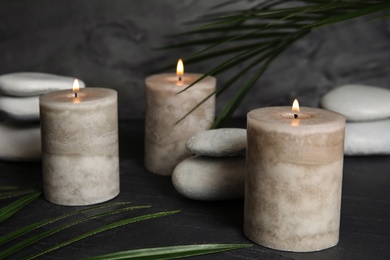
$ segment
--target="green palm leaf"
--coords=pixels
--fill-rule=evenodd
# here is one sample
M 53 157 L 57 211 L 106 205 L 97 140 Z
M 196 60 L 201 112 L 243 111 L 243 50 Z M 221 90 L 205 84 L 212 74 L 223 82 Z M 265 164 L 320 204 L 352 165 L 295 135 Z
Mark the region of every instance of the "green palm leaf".
M 36 188 L 34 189 L 25 189 L 17 190 L 9 189 L 9 190 L 5 192 L 1 192 L 0 195 L 0 200 L 14 197 L 31 193 L 35 192 L 39 192 L 41 190 Z
M 140 259 L 138 260 L 146 259 L 150 260 L 161 259 L 171 259 L 195 256 L 214 253 L 237 249 L 244 248 L 252 246 L 251 244 L 206 244 L 202 245 L 190 245 L 174 246 L 166 247 L 150 248 L 131 250 L 114 253 L 87 258 L 84 260 L 119 259 Z
M 0 191 L 6 191 L 13 190 L 24 189 L 18 186 L 0 186 Z
M 97 234 L 105 231 L 126 225 L 137 222 L 152 219 L 166 216 L 178 213 L 181 211 L 176 210 L 178 211 L 169 211 L 156 213 L 130 218 L 115 222 L 104 226 L 85 233 L 76 237 L 66 241 L 58 244 L 43 251 L 39 253 L 33 255 L 27 258 L 28 259 L 33 259 L 63 247 L 86 238 Z
M 0 209 L 0 223 L 7 219 L 24 207 L 26 206 L 38 198 L 41 194 L 41 192 L 34 192 Z
M 80 210 L 75 211 L 53 218 L 46 220 L 40 221 L 23 227 L 5 235 L 0 238 L 0 245 L 1 245 L 14 239 L 34 230 L 45 226 L 66 218 L 85 212 L 98 209 L 104 209 L 102 208 L 117 206 L 129 204 L 131 202 L 120 202 L 118 203 L 103 204 L 101 205 L 95 206 Z
M 378 5 L 370 7 L 365 8 L 361 10 L 358 10 L 352 13 L 342 14 L 324 19 L 311 24 L 312 25 L 305 26 L 306 28 L 310 27 L 311 28 L 316 29 L 323 26 L 332 24 L 343 21 L 348 20 L 355 18 L 372 13 L 373 13 L 384 10 L 385 9 L 390 9 L 390 4 L 380 4 L 382 5 Z
M 352 19 L 373 13 L 384 12 L 373 19 L 389 17 L 390 3 L 386 0 L 346 0 L 330 1 L 320 0 L 284 1 L 280 0 L 272 1 L 263 1 L 259 0 L 252 6 L 245 10 L 219 12 L 201 17 L 193 22 L 202 25 L 195 29 L 175 35 L 183 37 L 190 35 L 198 36 L 202 39 L 186 41 L 179 44 L 168 46 L 166 48 L 178 48 L 190 46 L 208 45 L 183 60 L 188 64 L 207 61 L 216 57 L 228 57 L 227 59 L 208 71 L 204 75 L 216 75 L 239 65 L 244 67 L 243 71 L 235 74 L 215 92 L 220 94 L 231 88 L 238 88 L 233 83 L 242 78 L 248 78 L 244 85 L 236 90 L 236 93 L 217 117 L 213 127 L 219 127 L 231 118 L 234 112 L 262 75 L 268 68 L 274 59 L 294 42 L 311 31 L 324 26 Z M 209 95 L 184 116 L 186 116 L 213 95 Z M 238 1 L 227 1 L 221 6 L 232 5 Z M 224 46 L 229 46 L 222 49 L 216 49 Z M 251 69 L 246 65 L 250 62 Z M 247 75 L 254 71 L 253 76 Z M 262 49 L 258 46 L 267 47 Z M 251 58 L 256 62 L 251 62 Z
M 132 207 L 127 207 L 103 213 L 98 214 L 78 220 L 47 231 L 31 237 L 26 239 L 0 252 L 0 259 L 1 259 L 10 255 L 20 250 L 49 236 L 66 229 L 81 223 L 94 219 L 104 217 L 110 215 L 132 210 L 148 208 L 151 206 L 134 206 Z M 108 225 L 101 228 L 102 229 L 108 226 L 110 225 Z

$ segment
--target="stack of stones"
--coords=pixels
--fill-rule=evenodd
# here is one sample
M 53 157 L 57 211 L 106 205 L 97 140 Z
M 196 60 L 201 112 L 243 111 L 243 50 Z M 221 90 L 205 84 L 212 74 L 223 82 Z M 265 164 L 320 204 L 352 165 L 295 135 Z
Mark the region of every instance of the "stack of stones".
M 13 73 L 0 76 L 0 160 L 23 161 L 29 161 L 40 160 L 41 156 L 41 147 L 39 117 L 39 95 L 57 90 L 68 89 L 72 89 L 74 78 L 43 73 L 21 72 L 19 73 Z M 84 83 L 80 81 L 80 87 L 85 87 Z
M 172 175 L 172 182 L 177 191 L 184 196 L 191 199 L 205 201 L 213 201 L 240 198 L 244 197 L 245 169 L 246 133 L 246 129 L 230 128 L 225 128 L 221 129 L 209 130 L 198 133 L 189 139 L 186 144 L 187 149 L 195 155 L 184 160 L 176 167 Z
M 352 155 L 385 154 L 390 154 L 390 137 L 389 133 L 390 125 L 390 90 L 371 86 L 357 85 L 345 85 L 332 90 L 321 98 L 321 106 L 326 109 L 334 111 L 344 115 L 347 120 L 345 139 L 345 155 Z

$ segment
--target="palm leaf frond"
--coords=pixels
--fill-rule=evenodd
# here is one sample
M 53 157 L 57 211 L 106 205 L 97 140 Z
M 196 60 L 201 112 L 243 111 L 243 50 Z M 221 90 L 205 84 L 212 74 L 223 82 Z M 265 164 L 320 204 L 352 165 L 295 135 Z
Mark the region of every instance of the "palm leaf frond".
M 201 245 L 190 245 L 174 246 L 166 247 L 150 248 L 131 250 L 98 256 L 87 258 L 83 260 L 92 260 L 115 259 L 137 259 L 141 260 L 146 259 L 150 260 L 155 259 L 174 259 L 208 254 L 249 247 L 253 245 L 250 244 L 205 244 Z
M 0 259 L 4 258 L 20 250 L 49 236 L 59 232 L 76 225 L 90 220 L 99 218 L 114 214 L 120 213 L 131 210 L 142 209 L 150 207 L 151 206 L 135 206 L 131 207 L 127 207 L 114 210 L 98 214 L 78 220 L 61 226 L 41 233 L 34 236 L 28 238 L 0 252 Z M 105 226 L 100 229 L 103 229 L 107 226 Z
M 21 209 L 37 199 L 41 194 L 41 192 L 34 192 L 30 194 L 25 196 L 18 200 L 0 209 L 0 223 L 4 221 L 16 213 Z
M 195 29 L 174 35 L 180 37 L 195 36 L 200 38 L 165 47 L 166 48 L 177 48 L 207 45 L 184 60 L 186 64 L 190 64 L 207 61 L 217 57 L 228 57 L 223 61 L 204 74 L 214 76 L 234 67 L 241 65 L 245 68 L 234 75 L 217 90 L 216 95 L 221 94 L 230 88 L 237 88 L 236 93 L 217 117 L 213 127 L 219 127 L 231 118 L 234 112 L 262 75 L 279 55 L 296 41 L 312 31 L 322 27 L 374 13 L 381 13 L 373 19 L 389 17 L 390 3 L 386 0 L 342 0 L 328 1 L 320 0 L 284 1 L 280 0 L 270 1 L 263 1 L 259 0 L 246 9 L 220 12 L 203 16 L 195 20 L 193 24 L 202 24 Z M 249 78 L 242 87 L 238 88 L 233 83 L 243 78 Z M 237 1 L 227 1 L 225 5 L 217 5 L 218 8 L 237 4 Z M 184 116 L 186 116 L 213 95 L 209 95 Z M 185 89 L 186 90 L 202 79 L 202 78 Z M 251 68 L 245 65 L 250 63 Z
M 102 209 L 108 207 L 120 206 L 129 204 L 131 202 L 118 202 L 120 203 L 115 203 L 103 204 L 86 208 L 86 209 L 77 210 L 66 214 L 46 220 L 41 221 L 25 226 L 5 235 L 0 238 L 0 245 L 1 245 L 10 241 L 27 233 L 37 229 L 67 218 L 81 213 L 98 209 Z
M 41 252 L 33 255 L 27 258 L 28 259 L 33 259 L 63 247 L 69 245 L 73 243 L 89 237 L 100 233 L 108 230 L 116 228 L 133 223 L 156 218 L 163 217 L 178 213 L 181 211 L 176 210 L 178 211 L 168 211 L 156 213 L 134 217 L 115 222 L 104 226 L 93 230 L 82 234 L 78 236 L 64 242 L 60 243 Z
M 0 200 L 15 197 L 22 195 L 23 195 L 35 192 L 39 192 L 41 190 L 37 188 L 32 188 L 34 189 L 10 189 L 4 192 L 1 192 L 0 195 Z

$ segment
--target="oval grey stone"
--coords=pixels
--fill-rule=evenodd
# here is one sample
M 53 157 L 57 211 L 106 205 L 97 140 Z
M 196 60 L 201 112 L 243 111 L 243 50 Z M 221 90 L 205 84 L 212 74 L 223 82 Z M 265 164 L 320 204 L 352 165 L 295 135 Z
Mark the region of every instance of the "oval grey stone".
M 175 169 L 172 176 L 172 182 L 177 191 L 184 196 L 191 199 L 205 201 L 214 201 L 241 198 L 244 196 L 245 170 L 245 157 L 223 158 L 218 158 L 198 156 L 193 156 L 182 161 Z
M 4 118 L 10 119 L 18 121 L 39 121 L 39 96 L 27 97 L 20 97 L 0 96 L 0 114 L 2 114 Z
M 378 120 L 388 118 L 390 117 L 390 90 L 371 86 L 359 85 L 344 85 L 333 90 L 324 95 L 321 99 L 321 107 L 337 112 L 346 116 L 347 121 L 359 121 Z
M 34 96 L 46 93 L 57 90 L 72 89 L 75 78 L 71 77 L 55 75 L 54 74 L 31 72 L 18 72 L 16 73 L 5 74 L 0 76 L 0 93 L 4 94 L 4 95 L 25 97 L 26 96 Z M 80 88 L 86 87 L 83 81 L 79 80 Z
M 40 128 L 39 124 L 15 124 L 8 122 L 2 121 L 4 122 L 0 122 L 0 159 L 4 160 L 17 161 L 33 161 L 40 160 L 41 156 L 41 143 Z
M 189 139 L 186 143 L 186 148 L 191 152 L 197 155 L 217 157 L 221 157 L 243 155 L 246 149 L 246 129 L 234 128 L 222 128 L 220 129 L 216 129 L 199 132 Z
M 390 137 L 389 133 L 390 125 L 390 119 L 386 120 L 367 122 L 352 122 L 346 124 L 345 145 L 344 151 L 345 155 L 362 155 L 385 154 L 390 154 Z

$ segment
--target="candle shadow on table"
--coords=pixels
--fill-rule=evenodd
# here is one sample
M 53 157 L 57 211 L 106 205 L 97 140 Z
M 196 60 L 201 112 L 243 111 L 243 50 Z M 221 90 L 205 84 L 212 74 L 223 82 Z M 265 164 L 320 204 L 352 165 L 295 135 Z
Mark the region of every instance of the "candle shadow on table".
M 243 219 L 244 199 L 236 199 L 220 201 L 199 201 L 193 200 L 186 198 L 179 194 L 175 190 L 175 203 L 182 211 L 188 217 L 190 216 L 202 221 L 206 221 L 210 224 L 217 229 L 237 230 L 237 231 L 241 232 L 243 224 Z
M 146 170 L 144 166 L 144 120 L 119 121 L 119 143 L 121 166 L 121 184 L 123 188 L 121 198 L 130 198 L 138 203 L 148 203 L 152 205 L 156 208 L 167 209 L 180 209 L 182 214 L 191 217 L 188 219 L 204 222 L 216 223 L 218 228 L 223 229 L 233 230 L 241 232 L 243 220 L 243 199 L 220 201 L 199 201 L 188 199 L 184 197 L 176 191 L 172 184 L 170 176 L 162 176 L 151 173 Z M 243 119 L 233 120 L 231 127 L 242 127 L 246 124 Z
M 119 122 L 119 153 L 121 162 L 130 159 L 135 161 L 141 166 L 143 166 L 144 148 L 144 120 L 123 120 Z
M 42 185 L 42 167 L 40 161 L 36 162 L 18 162 L 4 161 L 0 160 L 0 164 L 2 180 L 1 186 L 11 186 L 34 187 L 38 187 Z

